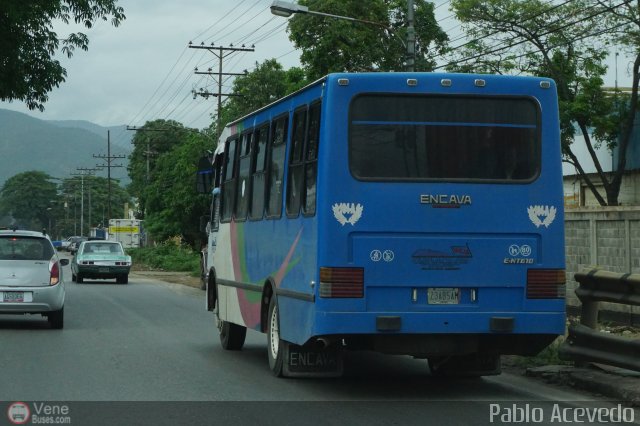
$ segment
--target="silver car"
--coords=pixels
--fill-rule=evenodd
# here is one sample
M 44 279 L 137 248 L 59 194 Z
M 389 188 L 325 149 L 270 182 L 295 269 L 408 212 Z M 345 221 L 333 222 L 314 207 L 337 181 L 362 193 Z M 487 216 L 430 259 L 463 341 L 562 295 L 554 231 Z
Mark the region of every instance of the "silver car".
M 69 259 L 59 259 L 53 246 L 47 235 L 39 232 L 20 230 L 0 230 L 0 314 L 40 314 L 47 318 L 52 328 L 59 329 L 63 328 L 65 291 L 61 267 L 69 264 Z

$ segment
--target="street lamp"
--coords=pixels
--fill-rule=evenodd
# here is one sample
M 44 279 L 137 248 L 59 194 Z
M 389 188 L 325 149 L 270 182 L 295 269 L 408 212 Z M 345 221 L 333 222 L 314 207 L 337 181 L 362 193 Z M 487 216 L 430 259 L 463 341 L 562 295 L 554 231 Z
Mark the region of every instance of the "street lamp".
M 308 7 L 295 4 L 283 1 L 275 0 L 270 8 L 272 14 L 283 17 L 290 17 L 294 13 L 308 13 Z
M 354 22 L 359 22 L 378 26 L 386 30 L 390 30 L 387 26 L 378 22 L 337 15 L 314 11 L 310 11 L 308 7 L 284 1 L 276 0 L 272 4 L 270 8 L 272 14 L 283 17 L 289 17 L 293 14 L 297 13 L 301 13 L 346 20 Z
M 285 1 L 275 0 L 272 4 L 270 8 L 272 14 L 283 17 L 289 17 L 293 14 L 298 13 L 314 15 L 339 19 L 363 23 L 380 27 L 386 30 L 389 34 L 398 38 L 407 51 L 407 71 L 414 71 L 415 57 L 415 40 L 414 17 L 413 8 L 414 4 L 413 0 L 407 0 L 408 10 L 407 16 L 408 20 L 407 25 L 407 44 L 395 34 L 391 30 L 387 25 L 378 22 L 360 19 L 344 16 L 331 14 L 309 10 L 308 7 Z

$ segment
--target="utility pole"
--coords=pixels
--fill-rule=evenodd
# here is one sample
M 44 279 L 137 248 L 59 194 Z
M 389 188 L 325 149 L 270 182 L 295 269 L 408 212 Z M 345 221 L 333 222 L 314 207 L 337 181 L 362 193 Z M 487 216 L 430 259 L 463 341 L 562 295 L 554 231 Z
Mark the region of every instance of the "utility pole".
M 414 0 L 407 0 L 407 59 L 406 63 L 407 71 L 411 72 L 415 71 L 415 47 L 416 41 L 415 37 L 414 16 Z
M 72 176 L 80 176 L 81 180 L 81 202 L 80 223 L 80 236 L 84 236 L 84 176 L 94 175 L 93 174 L 97 169 L 83 168 L 76 168 L 80 173 L 71 173 Z
M 97 163 L 96 167 L 103 168 L 107 168 L 108 180 L 108 218 L 111 219 L 111 192 L 112 194 L 111 185 L 111 168 L 124 167 L 120 164 L 116 165 L 111 164 L 113 160 L 118 159 L 127 158 L 123 155 L 111 155 L 110 142 L 110 131 L 107 131 L 108 135 L 107 140 L 107 155 L 93 155 L 94 158 L 99 158 L 105 160 L 107 164 L 99 165 Z
M 150 142 L 147 138 L 147 145 L 146 150 L 144 153 L 146 157 L 146 177 L 145 182 L 148 184 L 150 180 L 150 156 L 158 154 L 156 152 L 150 150 Z M 165 129 L 140 128 L 135 126 L 127 126 L 126 130 L 132 131 L 149 132 L 163 132 L 167 130 Z
M 217 111 L 216 115 L 217 131 L 219 136 L 221 130 L 221 120 L 222 96 L 240 96 L 242 95 L 222 93 L 222 76 L 246 75 L 246 73 L 223 73 L 223 59 L 238 51 L 253 52 L 255 51 L 254 47 L 248 48 L 243 46 L 239 48 L 232 45 L 228 47 L 223 47 L 221 46 L 215 47 L 213 43 L 209 46 L 205 46 L 203 42 L 200 46 L 194 45 L 190 42 L 188 47 L 196 49 L 204 49 L 209 51 L 218 58 L 218 73 L 212 73 L 210 68 L 208 72 L 199 72 L 196 68 L 195 73 L 198 74 L 217 75 L 218 91 L 217 93 L 207 92 L 202 89 L 199 91 L 192 90 L 194 98 L 199 95 L 207 98 L 211 96 L 217 97 Z

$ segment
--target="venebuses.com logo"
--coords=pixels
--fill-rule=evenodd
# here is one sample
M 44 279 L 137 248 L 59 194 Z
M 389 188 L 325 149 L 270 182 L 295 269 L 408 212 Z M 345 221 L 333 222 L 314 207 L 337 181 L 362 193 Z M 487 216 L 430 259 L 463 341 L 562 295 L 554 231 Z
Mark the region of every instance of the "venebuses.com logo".
M 10 404 L 7 410 L 7 416 L 11 424 L 19 425 L 30 424 L 71 424 L 70 408 L 66 404 L 42 402 L 32 402 L 29 404 L 17 401 Z
M 25 424 L 29 421 L 31 413 L 29 407 L 26 403 L 22 402 L 15 402 L 8 406 L 7 414 L 9 421 L 13 424 L 20 425 Z

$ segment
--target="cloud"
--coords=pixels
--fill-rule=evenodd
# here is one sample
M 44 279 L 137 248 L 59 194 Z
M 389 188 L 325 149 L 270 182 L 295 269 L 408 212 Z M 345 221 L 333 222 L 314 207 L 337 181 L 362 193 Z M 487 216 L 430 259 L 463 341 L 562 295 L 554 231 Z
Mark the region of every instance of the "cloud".
M 0 103 L 0 107 L 24 112 L 42 119 L 81 119 L 104 125 L 132 124 L 141 126 L 146 119 L 171 118 L 190 126 L 205 128 L 212 120 L 208 117 L 217 104 L 209 99 L 209 106 L 200 99 L 194 100 L 190 93 L 192 89 L 213 84 L 212 77 L 204 78 L 192 74 L 195 67 L 217 67 L 217 58 L 208 51 L 187 48 L 189 41 L 227 44 L 243 40 L 257 40 L 274 28 L 270 38 L 257 45 L 254 53 L 235 54 L 224 59 L 225 72 L 239 72 L 269 58 L 281 56 L 294 49 L 285 32 L 285 22 L 281 17 L 274 20 L 269 11 L 270 0 L 250 0 L 231 2 L 224 0 L 194 0 L 187 2 L 140 0 L 122 0 L 117 3 L 123 7 L 127 18 L 119 27 L 114 27 L 108 22 L 99 21 L 91 30 L 80 26 L 56 24 L 55 30 L 62 38 L 74 31 L 84 32 L 89 38 L 89 51 L 76 51 L 72 58 L 57 57 L 67 70 L 67 81 L 51 93 L 43 113 L 30 111 L 20 102 Z M 297 54 L 291 54 L 280 59 L 286 66 L 297 65 Z

